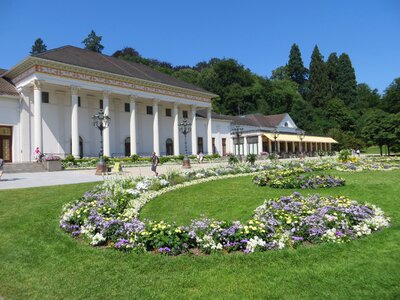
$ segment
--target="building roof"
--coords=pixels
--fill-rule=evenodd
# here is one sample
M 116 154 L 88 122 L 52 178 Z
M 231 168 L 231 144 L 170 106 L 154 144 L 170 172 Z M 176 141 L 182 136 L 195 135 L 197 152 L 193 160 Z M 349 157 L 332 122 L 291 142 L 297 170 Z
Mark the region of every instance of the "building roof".
M 19 94 L 16 89 L 15 86 L 4 78 L 0 77 L 0 95 L 6 95 L 15 96 L 19 96 Z M 2 74 L 1 72 L 0 75 Z
M 214 119 L 225 120 L 231 121 L 235 125 L 242 125 L 258 127 L 276 127 L 282 122 L 283 118 L 287 115 L 286 113 L 282 114 L 270 115 L 263 115 L 259 113 L 240 116 L 233 116 L 218 114 L 212 112 L 211 116 L 213 120 Z M 196 112 L 198 116 L 206 118 L 207 114 L 207 110 L 200 110 Z
M 135 78 L 155 82 L 187 89 L 204 93 L 213 94 L 201 88 L 186 82 L 182 81 L 171 76 L 155 70 L 145 65 L 134 62 L 132 62 L 106 55 L 88 50 L 68 45 L 63 47 L 57 48 L 35 55 L 37 57 L 43 59 L 82 67 L 106 72 Z
M 0 76 L 8 70 L 4 69 L 0 68 Z

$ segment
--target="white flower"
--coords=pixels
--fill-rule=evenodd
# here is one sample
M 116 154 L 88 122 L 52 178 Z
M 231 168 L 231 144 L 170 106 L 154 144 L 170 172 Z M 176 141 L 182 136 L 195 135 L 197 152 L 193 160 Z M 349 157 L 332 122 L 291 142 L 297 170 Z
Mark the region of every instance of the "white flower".
M 256 252 L 254 251 L 258 248 L 256 247 L 260 247 L 264 248 L 266 246 L 266 242 L 257 236 L 254 237 L 249 240 L 248 241 L 246 246 L 246 250 L 249 252 Z
M 92 240 L 90 244 L 94 246 L 97 245 L 102 242 L 106 240 L 106 239 L 102 234 L 98 233 L 96 233 L 92 238 Z
M 160 185 L 163 186 L 168 186 L 169 185 L 169 181 L 165 180 L 166 179 L 161 179 L 160 181 Z

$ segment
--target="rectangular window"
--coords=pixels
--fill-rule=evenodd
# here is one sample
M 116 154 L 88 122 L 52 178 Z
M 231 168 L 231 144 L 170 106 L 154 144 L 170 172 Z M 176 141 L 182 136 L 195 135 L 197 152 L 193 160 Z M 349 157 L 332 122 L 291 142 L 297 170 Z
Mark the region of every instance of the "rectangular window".
M 148 115 L 153 115 L 153 107 L 151 106 L 146 106 L 146 111 Z
M 126 103 L 125 102 L 124 107 L 125 112 L 130 112 L 130 103 Z
M 215 138 L 212 138 L 212 144 L 213 154 L 217 153 L 217 151 L 215 143 Z
M 188 111 L 184 110 L 182 112 L 182 117 L 185 119 L 189 118 L 188 117 Z
M 42 92 L 42 103 L 49 103 L 49 93 L 47 92 Z
M 171 109 L 170 108 L 166 108 L 165 113 L 165 114 L 167 117 L 171 117 L 172 113 L 171 115 Z
M 100 99 L 99 102 L 99 108 L 102 109 L 103 109 L 103 99 Z
M 203 139 L 202 137 L 198 137 L 198 153 L 200 152 L 204 153 L 203 148 Z
M 81 107 L 81 98 L 82 97 L 78 96 L 78 107 Z

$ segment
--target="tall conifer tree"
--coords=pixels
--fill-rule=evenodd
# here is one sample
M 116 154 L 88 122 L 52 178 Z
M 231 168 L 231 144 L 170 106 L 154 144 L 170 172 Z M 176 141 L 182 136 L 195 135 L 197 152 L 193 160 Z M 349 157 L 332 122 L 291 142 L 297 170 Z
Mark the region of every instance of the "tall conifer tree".
M 329 82 L 329 86 L 330 98 L 334 98 L 337 96 L 338 82 L 337 84 L 338 70 L 338 58 L 336 53 L 335 52 L 330 54 L 326 63 L 327 71 Z
M 307 73 L 307 69 L 304 67 L 302 59 L 300 50 L 297 44 L 294 43 L 291 48 L 290 52 L 289 59 L 286 69 L 288 74 L 291 79 L 300 85 L 301 85 L 306 81 Z
M 329 98 L 329 81 L 325 63 L 317 45 L 316 45 L 314 49 L 311 57 L 309 78 L 310 90 L 310 98 L 311 104 L 316 107 L 320 107 L 324 105 L 325 101 Z
M 34 55 L 47 51 L 47 46 L 46 46 L 41 38 L 37 38 L 32 46 L 32 50 L 30 52 L 31 55 Z
M 93 29 L 86 39 L 85 39 L 81 42 L 85 45 L 85 49 L 100 53 L 101 53 L 104 48 L 105 47 L 101 44 L 102 36 L 97 36 Z
M 344 101 L 346 105 L 348 105 L 355 101 L 356 93 L 356 84 L 357 86 L 355 72 L 350 59 L 346 53 L 342 53 L 339 57 L 338 62 L 338 73 L 337 77 L 338 91 L 337 96 Z

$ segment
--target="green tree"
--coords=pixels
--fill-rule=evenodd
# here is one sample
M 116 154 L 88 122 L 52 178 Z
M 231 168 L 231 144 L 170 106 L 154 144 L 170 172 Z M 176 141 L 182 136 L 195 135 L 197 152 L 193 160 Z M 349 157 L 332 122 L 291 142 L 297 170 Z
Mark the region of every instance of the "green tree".
M 327 71 L 329 82 L 329 87 L 330 97 L 334 99 L 337 95 L 338 85 L 337 79 L 338 75 L 338 58 L 336 53 L 335 52 L 330 54 L 326 63 Z
M 344 131 L 338 128 L 331 128 L 327 133 L 327 135 L 331 137 L 337 141 L 339 143 L 333 145 L 333 149 L 337 151 L 343 149 L 361 149 L 365 147 L 365 143 L 362 139 L 355 137 L 354 132 Z
M 291 48 L 288 63 L 286 67 L 287 73 L 290 78 L 300 86 L 306 81 L 307 77 L 307 70 L 304 66 L 300 50 L 297 44 L 294 43 Z
M 290 79 L 288 75 L 287 68 L 287 66 L 281 66 L 272 71 L 271 80 L 279 80 Z
M 121 50 L 118 50 L 114 52 L 112 56 L 115 57 L 119 58 L 123 58 L 124 56 L 129 57 L 140 57 L 140 56 L 139 52 L 134 49 L 135 48 L 129 47 L 125 47 Z
M 346 105 L 350 105 L 352 102 L 356 101 L 356 84 L 357 86 L 356 80 L 355 71 L 352 65 L 350 58 L 346 53 L 342 53 L 339 57 L 338 62 L 337 85 L 337 96 L 344 101 Z
M 310 91 L 310 100 L 313 106 L 318 107 L 322 107 L 325 103 L 325 102 L 329 97 L 329 83 L 328 76 L 325 63 L 324 62 L 323 57 L 319 51 L 318 46 L 315 46 L 311 57 L 309 77 Z
M 196 85 L 198 84 L 198 80 L 200 73 L 197 71 L 193 69 L 189 68 L 185 68 L 175 71 L 172 75 L 172 76 L 179 79 L 192 84 Z
M 400 111 L 400 77 L 394 80 L 388 87 L 385 91 L 384 93 L 383 100 L 383 107 L 385 111 L 392 113 L 399 113 Z
M 324 116 L 326 120 L 329 120 L 330 124 L 330 128 L 339 128 L 345 131 L 354 131 L 354 120 L 351 114 L 351 112 L 346 106 L 342 99 L 335 98 L 327 101 L 323 111 Z
M 46 46 L 41 38 L 37 38 L 32 46 L 32 50 L 30 52 L 31 55 L 34 55 L 47 51 L 47 46 Z
M 382 157 L 382 147 L 385 145 L 392 145 L 393 135 L 393 129 L 389 114 L 379 109 L 375 109 L 370 111 L 364 116 L 365 120 L 365 125 L 362 130 L 362 134 L 366 141 L 371 145 L 378 145 L 380 149 L 380 153 Z
M 82 42 L 85 46 L 84 48 L 88 50 L 96 52 L 101 53 L 104 48 L 105 47 L 101 44 L 102 36 L 97 36 L 95 32 L 92 30 L 88 36 L 88 37 L 83 40 Z
M 366 83 L 362 83 L 357 85 L 356 90 L 356 96 L 355 101 L 351 103 L 350 107 L 353 109 L 365 110 L 371 108 L 375 108 L 380 106 L 382 102 L 381 97 L 377 89 L 373 89 L 373 91 Z
M 269 106 L 272 110 L 268 114 L 276 114 L 288 112 L 292 110 L 293 104 L 295 100 L 301 98 L 301 96 L 298 91 L 298 85 L 291 80 L 287 79 L 288 80 L 275 80 L 271 81 L 271 88 L 269 94 L 267 95 L 268 99 Z

